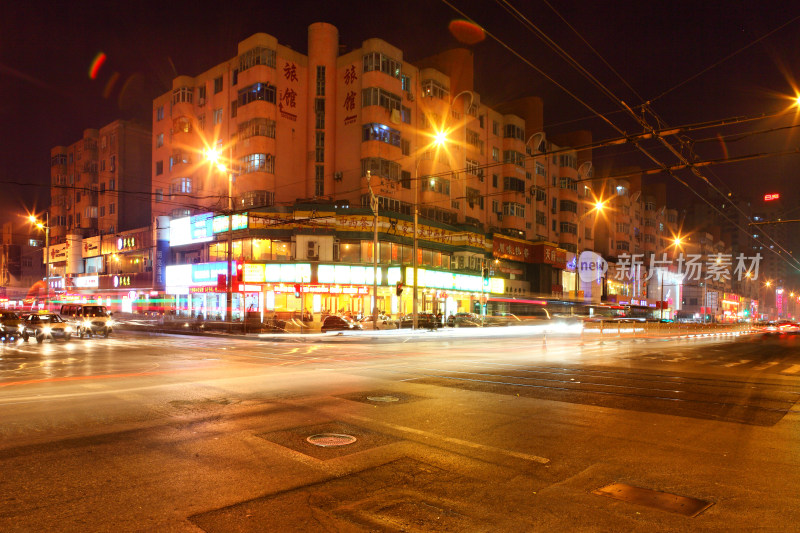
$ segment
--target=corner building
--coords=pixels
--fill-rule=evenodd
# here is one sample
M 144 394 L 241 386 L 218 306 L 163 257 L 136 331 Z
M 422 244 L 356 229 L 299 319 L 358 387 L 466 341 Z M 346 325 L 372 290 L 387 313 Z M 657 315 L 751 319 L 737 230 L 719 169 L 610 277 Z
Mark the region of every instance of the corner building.
M 370 187 L 378 201 L 379 257 L 382 268 L 412 265 L 414 206 L 419 209 L 418 264 L 420 268 L 502 280 L 494 286 L 501 295 L 543 294 L 560 296 L 569 291 L 566 268 L 570 255 L 593 247 L 593 216 L 584 217 L 593 201 L 590 187 L 578 187 L 578 180 L 591 177 L 591 151 L 570 149 L 570 141 L 584 147 L 592 142 L 587 131 L 553 142 L 543 132 L 543 101 L 532 97 L 490 109 L 473 89 L 472 53 L 458 48 L 412 64 L 405 61 L 401 50 L 379 39 L 367 39 L 360 48 L 341 54 L 337 29 L 329 24 L 315 23 L 309 27 L 307 57 L 277 42 L 276 38 L 259 32 L 238 44 L 237 56 L 195 77 L 175 77 L 171 91 L 153 100 L 153 213 L 185 229 L 204 222 L 191 218 L 228 209 L 229 195 L 237 213 L 249 212 L 245 222 L 234 223 L 232 260 L 242 263 L 309 261 L 315 266 L 296 283 L 320 284 L 315 263 L 326 260 L 336 263 L 371 264 L 373 256 Z M 202 238 L 190 228 L 189 233 L 172 239 L 172 261 L 178 265 L 211 263 L 226 259 L 227 231 L 210 230 Z M 420 310 L 439 312 L 474 311 L 483 289 L 471 293 L 446 287 L 425 287 Z M 206 314 L 224 305 L 215 289 L 183 285 L 173 294 L 180 309 L 206 308 Z M 387 312 L 410 312 L 408 291 L 396 302 L 387 270 L 380 281 L 379 308 Z M 235 308 L 273 300 L 252 293 L 277 290 L 272 285 L 234 295 Z M 211 147 L 220 153 L 225 169 L 212 165 L 202 154 Z M 369 312 L 367 297 L 348 310 Z M 310 305 L 303 296 L 289 307 L 304 309 Z M 443 146 L 433 142 L 438 131 L 447 134 Z M 401 270 L 400 280 L 410 287 L 413 281 Z M 208 223 L 219 229 L 228 222 Z M 330 310 L 342 309 L 338 300 Z

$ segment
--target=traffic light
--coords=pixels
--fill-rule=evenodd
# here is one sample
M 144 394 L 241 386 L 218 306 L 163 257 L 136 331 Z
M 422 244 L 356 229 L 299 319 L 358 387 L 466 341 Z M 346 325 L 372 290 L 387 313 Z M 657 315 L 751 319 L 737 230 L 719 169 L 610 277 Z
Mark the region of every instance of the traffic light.
M 401 296 L 402 293 L 404 288 L 404 284 L 401 282 L 397 282 L 396 287 L 396 294 L 398 297 Z
M 301 294 L 301 285 L 299 284 L 295 284 L 294 287 L 295 292 L 295 296 L 296 298 L 300 298 Z

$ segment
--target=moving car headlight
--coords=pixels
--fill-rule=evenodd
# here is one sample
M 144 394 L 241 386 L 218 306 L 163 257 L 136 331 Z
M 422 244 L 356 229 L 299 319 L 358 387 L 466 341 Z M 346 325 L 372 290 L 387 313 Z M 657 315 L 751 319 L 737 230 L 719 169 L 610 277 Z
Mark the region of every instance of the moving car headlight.
M 72 328 L 73 327 L 67 326 L 65 328 L 65 332 L 69 333 L 73 331 Z
M 107 327 L 111 327 L 115 325 L 115 321 L 109 319 L 107 322 Z
M 91 328 L 92 326 L 92 324 L 90 320 L 87 320 L 83 322 L 83 327 L 86 328 Z
M 46 334 L 46 335 L 51 333 L 52 331 L 51 327 L 44 327 L 43 329 L 43 333 Z
M 21 333 L 25 328 L 24 324 L 20 324 L 18 325 L 18 329 Z

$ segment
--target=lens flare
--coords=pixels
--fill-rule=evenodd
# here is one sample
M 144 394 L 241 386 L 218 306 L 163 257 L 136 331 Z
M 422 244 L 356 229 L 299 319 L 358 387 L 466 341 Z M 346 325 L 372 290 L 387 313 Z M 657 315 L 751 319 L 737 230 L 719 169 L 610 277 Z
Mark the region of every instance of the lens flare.
M 471 45 L 483 41 L 486 36 L 485 31 L 479 26 L 471 22 L 464 20 L 452 20 L 449 25 L 448 28 L 452 35 L 459 41 L 465 44 Z
M 89 69 L 89 77 L 92 79 L 96 79 L 99 71 L 101 67 L 104 63 L 107 57 L 104 52 L 99 52 L 92 62 Z

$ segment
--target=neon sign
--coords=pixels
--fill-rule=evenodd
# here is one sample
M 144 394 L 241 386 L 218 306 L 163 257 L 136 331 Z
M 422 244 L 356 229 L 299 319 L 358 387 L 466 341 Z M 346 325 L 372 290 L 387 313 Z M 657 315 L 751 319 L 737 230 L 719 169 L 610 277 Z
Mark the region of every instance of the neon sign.
M 774 193 L 772 194 L 765 194 L 764 197 L 764 201 L 769 201 L 776 200 L 780 199 L 780 194 L 778 193 Z

